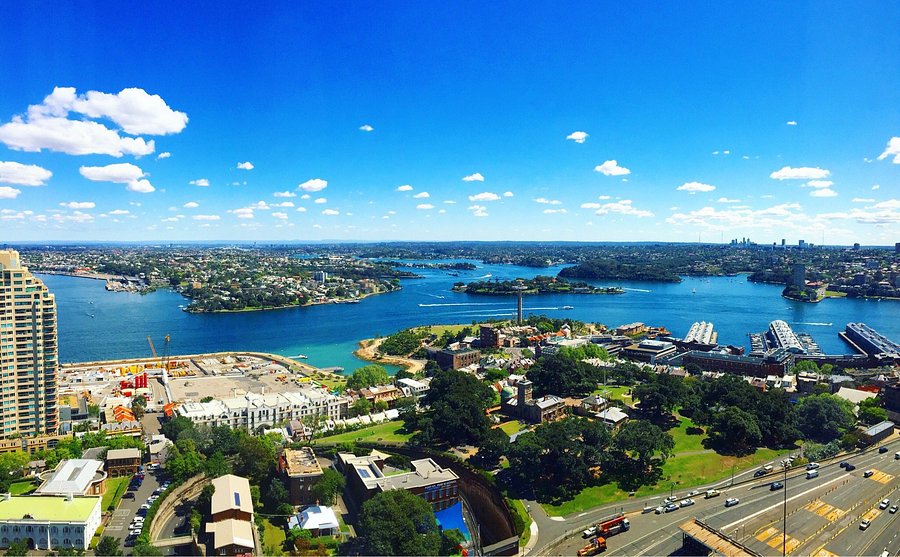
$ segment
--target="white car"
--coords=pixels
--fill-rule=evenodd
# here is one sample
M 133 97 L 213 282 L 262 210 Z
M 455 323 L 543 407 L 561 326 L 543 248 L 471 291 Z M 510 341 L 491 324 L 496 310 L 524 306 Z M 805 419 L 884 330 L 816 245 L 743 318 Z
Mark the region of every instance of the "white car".
M 583 531 L 583 538 L 589 538 L 596 534 L 597 529 L 596 526 L 591 526 Z
M 700 491 L 696 490 L 691 490 L 687 495 L 687 497 L 692 497 L 696 496 L 700 494 Z
M 725 502 L 725 507 L 731 507 L 736 505 L 740 502 L 738 498 L 727 498 Z
M 865 530 L 870 526 L 871 522 L 867 519 L 864 519 L 860 522 L 859 527 L 861 530 Z
M 879 509 L 883 510 L 888 508 L 890 504 L 890 500 L 888 499 L 884 499 L 880 502 L 879 507 Z
M 665 501 L 664 499 L 665 503 L 670 503 L 675 501 L 676 499 L 677 501 L 677 497 L 673 495 L 666 497 Z
M 695 504 L 694 500 L 690 498 L 687 498 L 679 502 L 679 506 L 683 508 L 686 507 L 691 506 Z
M 140 509 L 149 510 L 151 504 L 145 503 L 140 506 Z

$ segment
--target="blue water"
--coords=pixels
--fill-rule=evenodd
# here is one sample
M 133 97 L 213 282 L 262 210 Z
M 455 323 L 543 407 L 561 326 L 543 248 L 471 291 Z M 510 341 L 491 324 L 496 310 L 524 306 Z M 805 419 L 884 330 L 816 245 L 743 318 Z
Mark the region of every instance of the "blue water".
M 178 309 L 189 302 L 177 293 L 164 290 L 145 295 L 106 292 L 102 281 L 52 275 L 40 276 L 55 295 L 58 303 L 60 360 L 66 362 L 150 356 L 147 335 L 161 348 L 163 336 L 170 333 L 172 354 L 235 350 L 265 351 L 287 356 L 308 355 L 310 364 L 322 367 L 338 366 L 351 370 L 364 363 L 351 355 L 360 339 L 389 334 L 405 327 L 424 324 L 469 323 L 493 317 L 512 317 L 515 313 L 515 298 L 475 296 L 450 291 L 454 282 L 496 277 L 501 280 L 556 274 L 561 267 L 537 269 L 503 265 L 485 265 L 475 262 L 479 268 L 453 276 L 447 271 L 416 269 L 425 278 L 404 280 L 402 291 L 367 298 L 357 304 L 337 304 L 271 311 L 224 314 L 189 314 Z M 598 285 L 618 285 L 627 290 L 625 295 L 553 295 L 525 296 L 525 312 L 616 325 L 636 321 L 665 326 L 677 336 L 683 336 L 694 321 L 712 320 L 719 335 L 719 343 L 749 346 L 747 333 L 765 330 L 772 319 L 783 319 L 798 331 L 811 333 L 826 353 L 846 353 L 850 351 L 837 335 L 849 321 L 863 321 L 894 340 L 900 339 L 900 302 L 865 300 L 829 299 L 815 305 L 793 302 L 780 298 L 781 286 L 749 283 L 744 276 L 732 277 L 686 278 L 682 283 L 594 282 Z

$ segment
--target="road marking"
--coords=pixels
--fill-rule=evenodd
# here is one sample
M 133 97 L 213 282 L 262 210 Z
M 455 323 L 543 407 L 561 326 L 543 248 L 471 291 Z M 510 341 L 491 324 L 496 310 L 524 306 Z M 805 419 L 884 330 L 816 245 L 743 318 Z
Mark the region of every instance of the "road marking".
M 773 536 L 779 531 L 778 528 L 770 527 L 754 537 L 761 542 L 764 542 Z
M 881 513 L 881 510 L 877 509 L 872 509 L 868 511 L 862 516 L 862 519 L 865 519 L 871 521 L 878 517 Z
M 789 554 L 795 550 L 801 543 L 800 541 L 794 538 L 789 537 L 786 545 L 785 554 Z
M 879 482 L 883 484 L 888 484 L 893 480 L 895 476 L 881 471 L 875 470 L 875 472 L 869 479 Z
M 778 507 L 782 506 L 783 502 L 780 501 L 768 507 L 744 517 L 720 528 L 721 531 L 729 531 L 735 526 L 741 523 L 756 517 Z M 786 500 L 789 502 L 803 497 L 807 494 L 820 489 L 831 484 L 844 480 L 844 474 L 829 481 L 817 485 L 805 491 L 791 497 Z
M 811 512 L 815 512 L 820 507 L 825 504 L 824 502 L 819 499 L 816 499 L 804 506 L 803 508 Z
M 837 555 L 831 552 L 826 549 L 822 548 L 811 557 L 838 557 Z

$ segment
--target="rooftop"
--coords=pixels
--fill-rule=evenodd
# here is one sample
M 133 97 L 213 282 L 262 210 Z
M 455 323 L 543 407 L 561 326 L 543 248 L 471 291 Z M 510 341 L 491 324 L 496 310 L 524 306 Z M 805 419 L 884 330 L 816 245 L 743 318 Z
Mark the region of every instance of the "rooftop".
M 134 458 L 141 458 L 141 451 L 136 448 L 128 448 L 126 449 L 112 449 L 107 452 L 106 461 L 112 460 Z
M 214 534 L 214 546 L 216 549 L 232 544 L 252 549 L 254 545 L 251 522 L 245 520 L 227 519 L 221 521 L 211 523 L 207 523 L 206 532 Z
M 452 470 L 442 468 L 431 458 L 417 460 L 412 462 L 413 471 L 403 474 L 383 478 L 378 483 L 382 491 L 394 489 L 408 489 L 416 487 L 425 487 L 433 484 L 457 480 L 458 476 Z
M 37 494 L 46 495 L 67 494 L 71 493 L 76 495 L 85 493 L 90 485 L 96 480 L 102 479 L 105 475 L 101 470 L 103 464 L 100 460 L 71 459 L 62 461 L 52 472 L 46 472 L 42 475 L 46 478 L 44 482 L 37 490 Z
M 212 480 L 212 484 L 215 489 L 211 503 L 211 512 L 214 514 L 224 511 L 234 509 L 249 513 L 253 512 L 249 481 L 245 478 L 229 474 Z
M 70 500 L 65 497 L 41 496 L 13 496 L 8 499 L 0 498 L 0 520 L 24 520 L 65 522 L 86 522 L 92 513 L 100 505 L 101 497 L 75 497 Z M 23 518 L 26 514 L 33 518 L 27 519 Z
M 339 528 L 339 523 L 335 513 L 331 507 L 323 506 L 311 506 L 301 510 L 303 511 L 289 520 L 289 527 L 298 526 L 303 529 L 312 530 L 334 529 Z
M 311 447 L 304 447 L 300 449 L 285 449 L 282 455 L 283 465 L 284 469 L 288 476 L 298 476 L 322 474 L 322 469 Z

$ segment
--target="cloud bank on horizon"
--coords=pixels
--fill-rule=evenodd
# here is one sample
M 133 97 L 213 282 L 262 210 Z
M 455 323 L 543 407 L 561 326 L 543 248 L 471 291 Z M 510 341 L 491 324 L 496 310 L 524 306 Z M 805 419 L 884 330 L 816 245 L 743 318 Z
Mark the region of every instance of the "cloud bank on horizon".
M 858 72 L 857 60 L 878 59 L 887 67 L 900 67 L 900 52 L 831 33 L 822 53 L 811 53 L 769 25 L 774 16 L 761 7 L 715 8 L 701 20 L 695 17 L 701 7 L 685 6 L 671 21 L 682 32 L 662 31 L 649 39 L 641 30 L 663 15 L 650 12 L 618 16 L 619 29 L 604 33 L 593 24 L 611 8 L 579 7 L 566 14 L 536 12 L 511 16 L 517 24 L 542 31 L 541 44 L 492 23 L 489 9 L 473 4 L 471 16 L 447 29 L 448 7 L 404 6 L 406 44 L 389 48 L 375 37 L 358 37 L 343 46 L 323 41 L 285 44 L 277 57 L 269 53 L 286 21 L 313 37 L 319 30 L 382 22 L 389 15 L 318 9 L 319 27 L 298 17 L 299 6 L 285 6 L 280 15 L 250 14 L 248 39 L 258 48 L 236 49 L 223 36 L 229 22 L 203 17 L 203 8 L 193 8 L 205 36 L 204 55 L 186 64 L 195 36 L 151 6 L 115 14 L 76 45 L 61 21 L 47 22 L 4 4 L 0 16 L 16 15 L 28 40 L 0 43 L 0 57 L 12 62 L 0 106 L 0 231 L 6 241 L 97 240 L 467 240 L 695 241 L 699 232 L 724 240 L 745 236 L 764 244 L 781 239 L 890 245 L 900 240 L 900 119 L 891 92 L 900 89 L 900 72 Z M 885 5 L 864 14 L 842 15 L 837 27 L 866 25 L 874 39 L 895 40 L 893 7 Z M 121 29 L 153 27 L 163 39 L 154 59 L 121 73 L 126 61 L 142 55 L 141 46 L 127 40 Z M 803 87 L 795 70 L 817 67 L 828 60 L 831 87 L 813 90 Z M 477 39 L 466 52 L 441 49 L 460 32 L 480 38 L 490 26 L 499 43 Z M 809 14 L 794 5 L 782 17 L 799 23 Z M 790 54 L 774 61 L 759 50 L 776 49 Z M 562 28 L 585 35 L 574 45 Z M 247 77 L 235 82 L 234 67 L 247 68 Z M 420 63 L 439 56 L 442 64 Z M 740 91 L 728 84 L 747 82 Z

